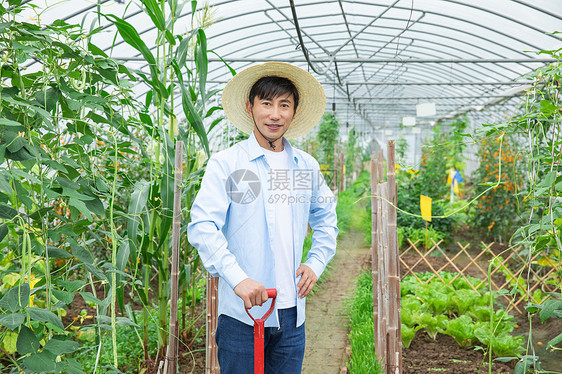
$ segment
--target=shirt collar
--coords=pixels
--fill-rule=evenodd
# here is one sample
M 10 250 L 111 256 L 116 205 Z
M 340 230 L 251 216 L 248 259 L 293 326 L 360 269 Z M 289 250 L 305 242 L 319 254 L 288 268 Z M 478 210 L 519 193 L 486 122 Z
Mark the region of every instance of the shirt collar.
M 259 144 L 255 136 L 254 131 L 249 135 L 248 144 L 248 151 L 250 156 L 250 160 L 254 160 L 259 157 L 264 156 L 263 148 Z M 298 155 L 294 151 L 294 150 L 289 141 L 285 138 L 282 139 L 284 148 L 288 154 L 290 159 L 295 165 L 299 165 L 299 159 Z

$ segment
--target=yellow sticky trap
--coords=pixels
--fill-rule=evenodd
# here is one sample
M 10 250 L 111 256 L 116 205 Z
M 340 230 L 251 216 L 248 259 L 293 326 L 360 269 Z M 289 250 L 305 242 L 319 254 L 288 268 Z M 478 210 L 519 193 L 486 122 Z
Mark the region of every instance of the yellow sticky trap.
M 450 185 L 453 181 L 454 177 L 456 173 L 456 170 L 450 169 L 448 174 L 447 181 L 447 185 Z
M 420 195 L 420 207 L 422 218 L 428 222 L 431 222 L 431 216 L 432 198 L 429 197 L 424 195 Z
M 453 190 L 455 194 L 459 195 L 460 193 L 459 185 L 457 180 L 455 178 L 453 181 Z

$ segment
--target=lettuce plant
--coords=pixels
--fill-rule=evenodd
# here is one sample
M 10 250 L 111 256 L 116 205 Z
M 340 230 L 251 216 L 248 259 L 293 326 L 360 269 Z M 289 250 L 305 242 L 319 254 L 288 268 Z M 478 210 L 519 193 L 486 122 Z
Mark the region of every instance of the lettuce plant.
M 476 304 L 481 297 L 480 293 L 471 289 L 461 289 L 455 291 L 451 298 L 451 302 L 452 306 L 459 316 L 465 314 L 469 308 Z
M 476 340 L 474 333 L 474 323 L 470 317 L 466 315 L 463 315 L 459 317 L 451 320 L 445 321 L 446 329 L 444 333 L 453 337 L 458 344 L 463 348 L 467 348 L 472 345 Z
M 412 341 L 415 336 L 416 332 L 422 328 L 422 326 L 420 326 L 410 327 L 402 323 L 401 327 L 401 331 L 402 343 L 403 347 L 407 349 L 411 344 Z
M 438 333 L 443 333 L 445 328 L 445 321 L 447 321 L 447 316 L 443 315 L 439 315 L 435 316 L 429 313 L 422 313 L 419 318 L 420 324 L 425 330 L 430 337 L 435 340 Z
M 476 338 L 483 344 L 491 348 L 492 352 L 497 356 L 501 357 L 514 356 L 520 356 L 525 350 L 523 346 L 525 339 L 523 336 L 518 336 L 514 337 L 507 332 L 502 331 L 498 333 L 493 333 L 493 328 L 494 326 L 489 323 L 477 323 L 474 332 Z

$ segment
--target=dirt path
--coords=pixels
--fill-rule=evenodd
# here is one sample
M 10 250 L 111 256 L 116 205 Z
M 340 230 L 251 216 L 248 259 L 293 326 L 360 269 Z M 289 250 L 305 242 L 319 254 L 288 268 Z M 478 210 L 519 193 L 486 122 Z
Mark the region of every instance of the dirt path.
M 360 272 L 367 264 L 370 254 L 370 249 L 364 242 L 362 233 L 356 232 L 348 232 L 339 241 L 336 255 L 332 263 L 332 267 L 327 280 L 315 294 L 307 299 L 306 332 L 307 346 L 305 354 L 302 374 L 339 374 L 346 366 L 346 348 L 348 344 L 347 333 L 347 321 L 343 308 L 345 301 L 349 298 L 354 287 L 354 281 Z

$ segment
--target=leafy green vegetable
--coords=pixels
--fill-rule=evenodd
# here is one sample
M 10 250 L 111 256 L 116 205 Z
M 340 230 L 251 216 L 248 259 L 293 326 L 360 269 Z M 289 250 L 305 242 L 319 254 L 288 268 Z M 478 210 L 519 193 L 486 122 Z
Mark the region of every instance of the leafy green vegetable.
M 404 324 L 401 325 L 401 330 L 402 344 L 404 348 L 409 348 L 413 339 L 414 338 L 417 331 L 422 328 L 421 326 L 411 327 L 408 326 Z
M 457 315 L 461 315 L 466 313 L 469 308 L 476 304 L 478 299 L 481 297 L 480 293 L 471 289 L 462 289 L 455 291 L 455 294 L 451 296 L 451 302 L 454 309 L 457 313 Z
M 446 319 L 447 321 L 447 316 L 443 315 L 434 316 L 429 313 L 422 313 L 419 318 L 420 324 L 426 331 L 433 340 L 436 340 L 437 333 L 444 332 L 445 324 Z
M 470 317 L 466 315 L 463 315 L 455 319 L 451 320 L 445 322 L 446 329 L 445 334 L 452 336 L 455 340 L 461 347 L 466 348 L 472 345 L 476 340 L 474 333 L 474 323 Z

